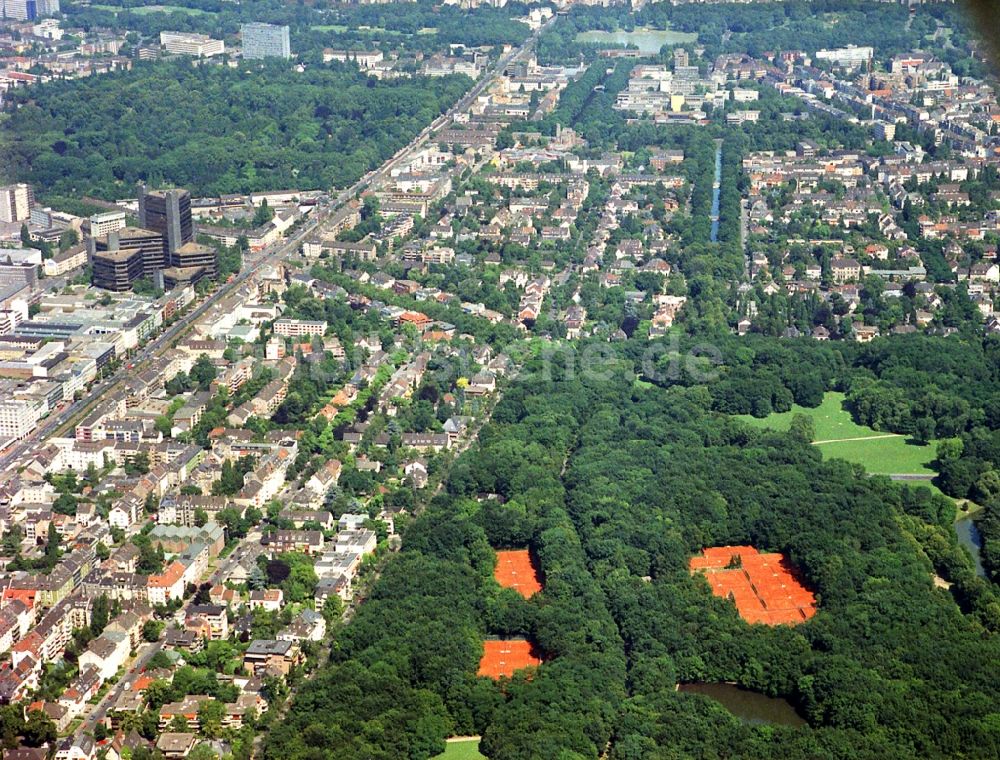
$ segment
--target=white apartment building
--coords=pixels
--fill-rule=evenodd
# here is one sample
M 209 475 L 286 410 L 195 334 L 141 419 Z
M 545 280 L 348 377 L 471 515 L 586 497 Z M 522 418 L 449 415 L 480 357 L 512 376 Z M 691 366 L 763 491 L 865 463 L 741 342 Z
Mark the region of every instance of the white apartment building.
M 87 261 L 87 257 L 86 248 L 82 245 L 69 249 L 68 251 L 56 254 L 53 258 L 43 260 L 42 267 L 44 274 L 48 277 L 53 277 L 65 274 L 77 268 L 85 265 Z
M 92 215 L 89 219 L 90 229 L 90 236 L 94 238 L 98 238 L 120 230 L 124 229 L 126 225 L 126 215 L 124 210 L 120 211 L 111 211 Z
M 30 211 L 33 199 L 31 189 L 27 184 L 21 183 L 0 187 L 0 222 L 13 223 L 27 221 L 31 215 Z
M 320 336 L 324 335 L 327 329 L 327 321 L 312 321 L 292 319 L 284 319 L 279 319 L 274 322 L 274 333 L 281 336 L 292 337 Z
M 326 63 L 333 61 L 347 62 L 352 61 L 356 63 L 360 68 L 365 70 L 374 68 L 383 62 L 384 58 L 384 53 L 380 50 L 365 51 L 363 50 L 345 50 L 325 49 L 323 53 L 323 61 Z
M 23 439 L 36 427 L 38 421 L 47 410 L 44 399 L 9 398 L 0 398 L 0 438 Z
M 38 9 L 36 3 L 25 0 L 0 0 L 0 17 L 7 19 L 12 19 L 24 21 L 37 19 L 38 15 Z
M 64 33 L 59 24 L 58 20 L 49 18 L 44 20 L 33 26 L 32 32 L 35 36 L 56 41 L 62 39 Z
M 224 42 L 202 34 L 173 31 L 160 31 L 160 43 L 168 53 L 201 57 L 208 57 L 224 54 L 225 50 Z
M 131 499 L 122 499 L 112 507 L 109 513 L 108 520 L 110 526 L 122 530 L 126 530 L 137 521 L 138 516 L 135 501 Z
M 291 57 L 289 33 L 288 25 L 281 26 L 255 22 L 241 25 L 242 50 L 243 58 L 249 60 L 262 59 L 272 57 L 287 59 Z
M 848 45 L 847 47 L 827 50 L 818 50 L 815 57 L 819 60 L 829 61 L 837 65 L 847 67 L 855 67 L 863 65 L 873 58 L 874 54 L 874 49 L 870 46 L 860 46 Z

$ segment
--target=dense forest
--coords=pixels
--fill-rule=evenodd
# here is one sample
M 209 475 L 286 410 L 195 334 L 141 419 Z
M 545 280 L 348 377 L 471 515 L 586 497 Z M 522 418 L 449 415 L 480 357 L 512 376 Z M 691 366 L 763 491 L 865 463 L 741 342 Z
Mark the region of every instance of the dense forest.
M 129 195 L 137 180 L 183 186 L 198 194 L 212 195 L 289 187 L 320 189 L 345 186 L 388 158 L 462 95 L 471 83 L 465 76 L 380 82 L 363 76 L 348 64 L 311 68 L 300 74 L 281 64 L 235 69 L 177 63 L 137 63 L 132 70 L 76 80 L 58 80 L 13 94 L 20 105 L 2 125 L 2 138 L 10 148 L 6 156 L 11 174 L 34 185 L 40 194 L 85 194 L 112 200 Z
M 711 388 L 636 384 L 644 342 L 620 343 L 601 373 L 589 375 L 535 362 L 507 392 L 476 446 L 454 464 L 448 487 L 408 529 L 401 555 L 392 561 L 334 651 L 331 664 L 295 698 L 288 720 L 274 731 L 264 751 L 268 758 L 428 758 L 441 751 L 448 733 L 481 733 L 483 754 L 494 760 L 608 757 L 623 760 L 687 757 L 995 757 L 1000 749 L 994 713 L 1000 662 L 1000 596 L 974 572 L 952 533 L 953 504 L 927 490 L 904 488 L 839 461 L 826 462 L 801 434 L 757 431 L 716 410 Z M 688 559 L 702 547 L 740 542 L 788 554 L 819 599 L 819 614 L 797 628 L 750 626 L 687 570 Z M 675 692 L 675 683 L 726 680 L 790 700 L 810 725 L 803 729 L 745 724 L 705 697 Z M 547 654 L 538 672 L 499 683 L 474 677 L 484 635 L 526 635 Z M 494 584 L 492 547 L 530 547 L 539 562 L 546 588 L 528 601 Z M 933 586 L 934 573 L 952 582 L 951 592 Z M 845 365 L 837 360 L 819 371 L 832 375 Z

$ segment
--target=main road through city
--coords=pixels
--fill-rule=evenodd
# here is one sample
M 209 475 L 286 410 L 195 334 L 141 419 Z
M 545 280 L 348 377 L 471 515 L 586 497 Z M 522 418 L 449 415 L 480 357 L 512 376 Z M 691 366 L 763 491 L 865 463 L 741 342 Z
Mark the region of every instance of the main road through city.
M 50 417 L 36 430 L 34 435 L 19 443 L 0 459 L 0 469 L 6 468 L 34 443 L 65 428 L 88 411 L 103 396 L 118 389 L 128 375 L 139 371 L 152 359 L 164 351 L 210 308 L 236 290 L 244 282 L 264 267 L 297 250 L 304 238 L 320 227 L 330 214 L 359 193 L 383 181 L 410 152 L 422 145 L 433 132 L 445 124 L 456 114 L 466 110 L 507 65 L 530 50 L 544 26 L 522 44 L 501 58 L 452 108 L 429 125 L 406 146 L 378 169 L 370 173 L 316 210 L 307 222 L 289 238 L 249 259 L 237 277 L 220 287 L 203 302 L 139 351 L 128 364 L 111 377 L 94 385 L 87 394 L 87 399 L 76 402 Z M 92 731 L 126 690 L 130 689 L 156 653 L 162 650 L 162 642 L 141 645 L 124 675 L 90 712 L 75 732 L 75 737 Z M 214 584 L 223 582 L 237 561 L 251 560 L 260 550 L 260 534 L 252 531 L 225 559 L 221 560 L 207 581 Z
M 80 400 L 73 402 L 51 414 L 26 438 L 11 445 L 0 457 L 0 472 L 5 471 L 37 443 L 57 434 L 66 432 L 72 422 L 79 420 L 102 398 L 119 390 L 126 378 L 139 372 L 153 359 L 164 352 L 214 305 L 234 292 L 248 279 L 259 271 L 298 249 L 304 239 L 322 225 L 331 213 L 362 192 L 381 183 L 412 152 L 423 145 L 431 134 L 443 126 L 457 114 L 465 112 L 508 65 L 531 50 L 543 30 L 552 23 L 551 19 L 519 46 L 498 59 L 467 93 L 446 112 L 429 124 L 411 141 L 380 167 L 366 175 L 315 210 L 305 223 L 290 237 L 265 249 L 259 254 L 248 258 L 237 276 L 214 291 L 205 300 L 147 344 L 113 375 L 94 384 Z

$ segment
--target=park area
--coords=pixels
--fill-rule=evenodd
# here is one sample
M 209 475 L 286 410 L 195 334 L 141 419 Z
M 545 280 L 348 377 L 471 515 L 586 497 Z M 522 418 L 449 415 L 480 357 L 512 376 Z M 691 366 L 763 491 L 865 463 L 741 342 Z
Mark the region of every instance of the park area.
M 446 750 L 442 754 L 435 756 L 434 760 L 485 760 L 485 756 L 479 752 L 479 738 L 476 737 L 449 739 Z
M 180 6 L 164 5 L 135 6 L 133 7 L 117 6 L 102 4 L 95 4 L 90 6 L 92 9 L 103 10 L 116 13 L 126 11 L 140 15 L 148 15 L 154 13 L 182 13 L 193 16 L 202 15 L 214 12 L 197 8 Z
M 543 589 L 539 575 L 529 551 L 525 550 L 496 550 L 497 563 L 494 572 L 494 577 L 501 587 L 513 589 L 526 598 L 529 598 Z
M 812 419 L 815 433 L 813 442 L 822 452 L 825 458 L 836 458 L 863 465 L 869 473 L 890 475 L 895 474 L 922 475 L 929 479 L 936 474 L 929 465 L 936 455 L 936 444 L 922 445 L 911 441 L 904 435 L 876 431 L 855 423 L 846 407 L 844 393 L 828 392 L 819 407 L 809 408 L 794 405 L 789 412 L 774 413 L 764 418 L 756 418 L 749 415 L 739 415 L 740 419 L 755 427 L 787 431 L 795 414 L 803 414 Z

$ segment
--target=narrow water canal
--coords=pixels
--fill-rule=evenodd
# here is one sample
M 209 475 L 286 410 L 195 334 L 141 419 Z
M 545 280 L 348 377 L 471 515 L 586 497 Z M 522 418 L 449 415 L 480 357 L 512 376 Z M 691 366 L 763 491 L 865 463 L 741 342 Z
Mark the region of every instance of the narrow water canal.
M 806 725 L 806 721 L 797 713 L 791 703 L 784 699 L 770 697 L 729 683 L 689 683 L 679 685 L 679 691 L 704 695 L 720 703 L 734 715 L 747 723 L 756 724 L 772 724 L 798 727 Z
M 721 180 L 722 141 L 717 139 L 716 144 L 715 165 L 712 198 L 711 215 L 711 223 L 710 240 L 717 243 L 719 228 L 720 202 Z

